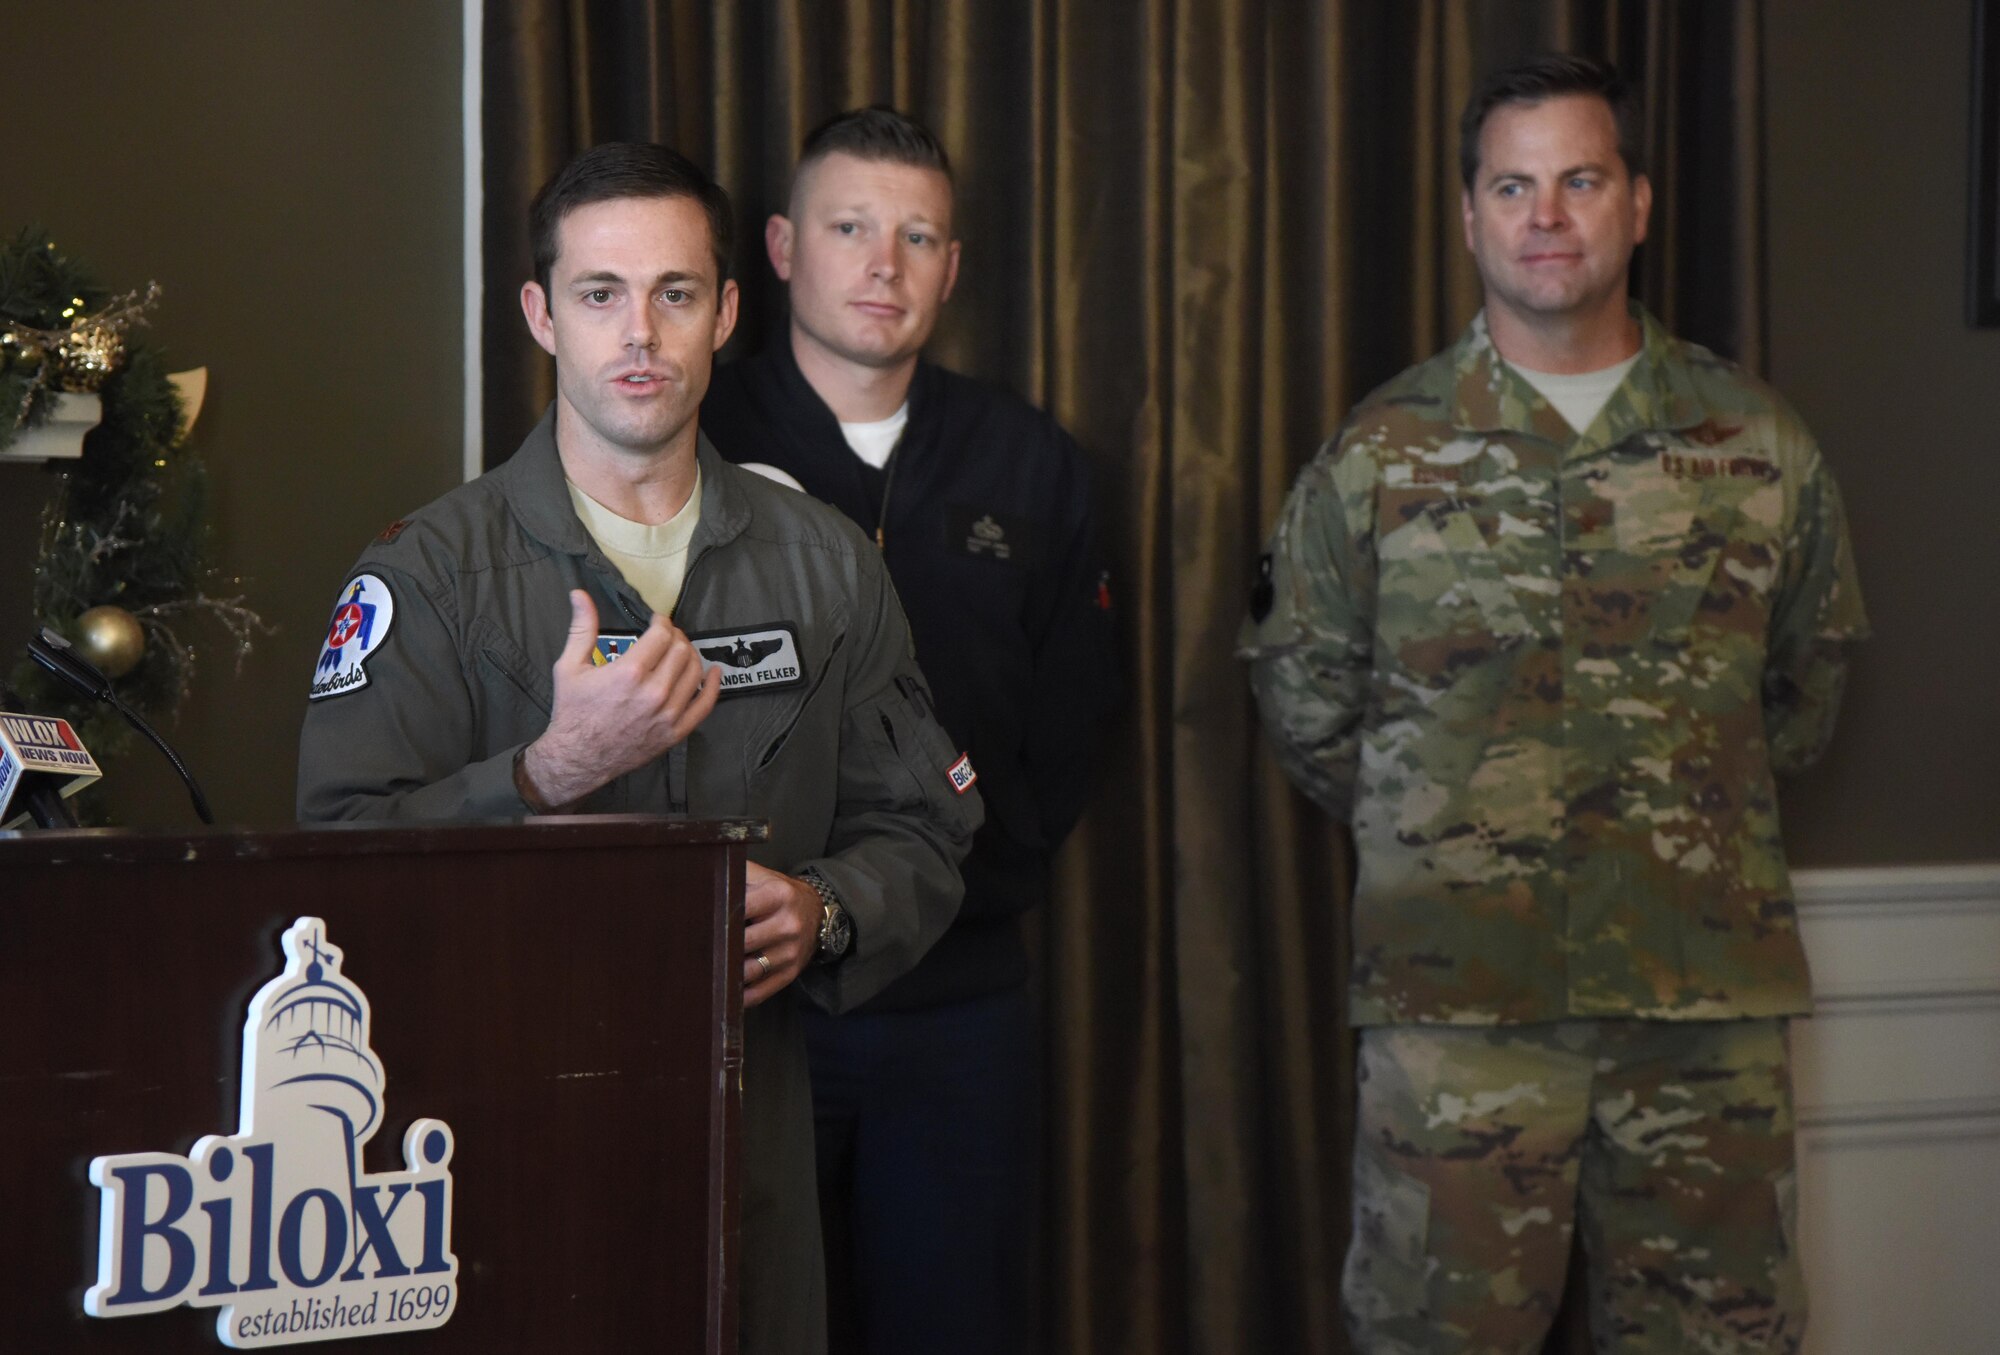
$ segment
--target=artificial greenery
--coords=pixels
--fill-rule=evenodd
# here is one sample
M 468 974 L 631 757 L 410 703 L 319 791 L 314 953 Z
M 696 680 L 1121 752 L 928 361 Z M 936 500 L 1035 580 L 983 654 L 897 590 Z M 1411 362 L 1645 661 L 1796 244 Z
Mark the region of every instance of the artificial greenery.
M 10 443 L 20 430 L 45 421 L 60 387 L 51 377 L 55 367 L 43 338 L 69 332 L 78 318 L 102 311 L 110 297 L 74 262 L 59 252 L 44 230 L 30 226 L 0 249 L 0 450 Z
M 177 711 L 193 678 L 196 650 L 177 635 L 176 624 L 197 611 L 216 617 L 229 632 L 239 665 L 263 621 L 237 597 L 210 596 L 222 583 L 209 560 L 203 467 L 184 439 L 182 403 L 158 348 L 142 340 L 122 339 L 120 355 L 101 384 L 102 422 L 85 437 L 80 459 L 52 465 L 54 483 L 42 515 L 32 594 L 36 619 L 73 639 L 76 619 L 89 608 L 110 604 L 133 613 L 147 637 L 142 659 L 117 683 L 119 695 L 151 720 Z M 0 373 L 0 447 L 36 418 L 35 411 L 60 383 L 50 375 L 64 330 L 116 324 L 121 336 L 158 294 L 150 287 L 143 302 L 110 297 L 81 266 L 58 252 L 42 230 L 28 229 L 0 249 L 0 324 L 14 340 L 9 370 Z M 9 679 L 27 709 L 70 719 L 94 754 L 117 753 L 130 739 L 128 727 L 108 707 L 84 701 L 23 657 Z M 24 369 L 19 357 L 32 348 L 44 349 L 41 367 Z M 27 637 L 0 637 L 9 650 Z

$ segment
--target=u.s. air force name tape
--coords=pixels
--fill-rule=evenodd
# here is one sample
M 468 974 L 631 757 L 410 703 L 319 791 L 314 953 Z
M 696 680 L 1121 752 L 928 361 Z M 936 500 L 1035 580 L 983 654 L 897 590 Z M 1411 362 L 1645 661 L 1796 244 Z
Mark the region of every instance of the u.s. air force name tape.
M 394 614 L 394 600 L 386 583 L 376 575 L 366 573 L 355 576 L 342 590 L 342 599 L 333 611 L 308 697 L 313 700 L 350 693 L 368 685 L 365 663 L 387 639 Z

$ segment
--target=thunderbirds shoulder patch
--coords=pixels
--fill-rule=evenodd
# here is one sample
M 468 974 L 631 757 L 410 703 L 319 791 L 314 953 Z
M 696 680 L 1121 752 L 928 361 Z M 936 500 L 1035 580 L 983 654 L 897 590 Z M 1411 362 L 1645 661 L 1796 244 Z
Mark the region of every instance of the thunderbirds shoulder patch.
M 367 686 L 366 660 L 387 640 L 394 615 L 394 599 L 386 583 L 374 574 L 356 575 L 343 589 L 342 601 L 335 608 L 315 671 L 308 698 L 314 700 L 351 693 Z

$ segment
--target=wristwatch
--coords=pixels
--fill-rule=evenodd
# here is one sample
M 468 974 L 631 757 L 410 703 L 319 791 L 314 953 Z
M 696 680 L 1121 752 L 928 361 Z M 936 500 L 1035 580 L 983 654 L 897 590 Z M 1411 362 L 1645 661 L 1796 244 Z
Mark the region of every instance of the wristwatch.
M 814 964 L 830 967 L 843 958 L 852 947 L 854 936 L 852 921 L 831 884 L 809 867 L 798 877 L 814 889 L 822 902 L 822 916 L 818 934 Z

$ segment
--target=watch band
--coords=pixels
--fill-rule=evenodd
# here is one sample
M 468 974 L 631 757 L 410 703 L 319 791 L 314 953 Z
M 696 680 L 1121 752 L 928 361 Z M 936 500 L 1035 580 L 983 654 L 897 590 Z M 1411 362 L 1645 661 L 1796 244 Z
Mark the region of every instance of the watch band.
M 854 931 L 851 919 L 833 886 L 814 870 L 807 867 L 798 877 L 810 886 L 819 897 L 822 905 L 822 914 L 813 963 L 823 966 L 832 965 L 844 957 L 852 947 Z

